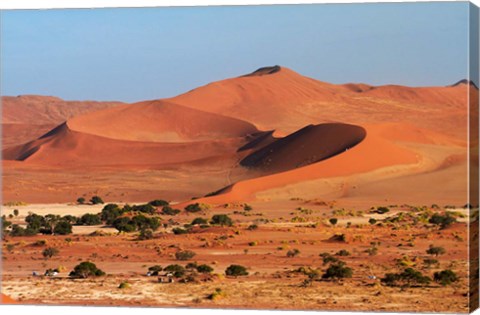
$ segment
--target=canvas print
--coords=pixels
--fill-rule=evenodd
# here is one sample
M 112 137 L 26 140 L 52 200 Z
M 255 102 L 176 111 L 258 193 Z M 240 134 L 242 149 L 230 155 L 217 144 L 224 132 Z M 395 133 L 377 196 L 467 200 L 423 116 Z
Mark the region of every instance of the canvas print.
M 468 313 L 478 307 L 478 7 L 468 2 L 430 2 L 422 3 L 390 3 L 18 10 L 1 11 L 2 234 L 1 299 L 6 304 L 215 308 L 338 311 L 437 312 Z

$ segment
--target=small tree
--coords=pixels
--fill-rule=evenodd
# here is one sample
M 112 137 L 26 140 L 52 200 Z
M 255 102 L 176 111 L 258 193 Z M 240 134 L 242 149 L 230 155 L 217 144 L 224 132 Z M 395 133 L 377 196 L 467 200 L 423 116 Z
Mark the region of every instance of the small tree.
M 44 249 L 42 253 L 42 254 L 45 259 L 53 258 L 52 257 L 57 255 L 59 254 L 59 250 L 57 248 L 51 247 L 47 247 L 49 248 Z
M 169 215 L 173 216 L 178 214 L 182 211 L 178 209 L 175 209 L 167 205 L 162 208 L 161 214 L 165 215 Z
M 149 204 L 156 207 L 164 206 L 168 206 L 169 204 L 170 203 L 164 200 L 158 199 L 156 200 L 150 201 Z
M 78 220 L 78 224 L 83 225 L 91 226 L 94 225 L 99 225 L 102 223 L 101 218 L 99 214 L 96 214 L 86 213 Z
M 446 251 L 443 247 L 430 245 L 429 249 L 426 250 L 426 253 L 430 255 L 438 257 L 438 256 L 446 253 Z
M 334 226 L 337 224 L 338 220 L 337 218 L 330 218 L 329 220 L 330 224 L 332 224 Z
M 244 211 L 249 211 L 253 210 L 253 207 L 251 205 L 245 204 L 243 208 L 244 208 Z
M 16 218 L 19 214 L 19 210 L 18 209 L 14 209 L 13 212 L 13 213 Z
M 338 261 L 337 263 L 331 264 L 322 277 L 322 278 L 327 279 L 337 279 L 350 278 L 352 277 L 353 271 L 351 268 L 347 267 L 345 263 L 341 261 Z
M 100 197 L 95 195 L 96 196 L 93 196 L 90 200 L 91 203 L 95 205 L 96 204 L 104 204 L 104 202 Z
M 153 230 L 149 229 L 142 229 L 139 234 L 138 240 L 149 240 L 153 238 Z
M 148 270 L 152 276 L 156 276 L 164 269 L 159 265 L 155 265 L 150 267 L 149 266 Z
M 449 269 L 438 272 L 434 272 L 434 281 L 441 284 L 443 286 L 449 285 L 454 282 L 458 282 L 458 277 L 455 272 Z
M 175 253 L 175 256 L 177 260 L 183 261 L 188 260 L 194 257 L 196 254 L 195 252 L 188 250 L 184 250 L 186 251 L 179 251 Z
M 201 211 L 208 210 L 210 207 L 210 205 L 202 203 L 195 203 L 193 204 L 187 205 L 185 208 L 186 211 L 189 212 L 193 213 Z
M 399 273 L 387 273 L 384 278 L 381 279 L 382 282 L 389 286 L 394 286 L 399 285 L 405 287 L 409 287 L 413 285 L 423 286 L 428 284 L 432 281 L 428 276 L 424 276 L 420 271 L 415 270 L 412 268 L 406 268 L 403 272 Z
M 56 224 L 56 225 L 54 229 L 54 233 L 60 235 L 67 235 L 72 233 L 72 225 L 68 222 L 63 220 Z
M 206 219 L 199 217 L 195 218 L 191 223 L 191 225 L 204 225 L 208 224 L 208 221 Z
M 69 276 L 71 277 L 82 278 L 87 278 L 93 276 L 97 277 L 98 276 L 104 276 L 105 274 L 102 270 L 98 269 L 96 265 L 94 263 L 90 262 L 81 262 L 81 263 L 76 266 L 75 266 L 74 270 L 70 272 Z
M 440 229 L 445 229 L 449 227 L 449 226 L 457 221 L 456 218 L 452 217 L 449 213 L 444 214 L 446 215 L 443 215 L 436 213 L 432 215 L 433 216 L 429 219 L 429 223 L 431 223 L 440 226 Z
M 85 204 L 86 200 L 84 197 L 78 197 L 80 198 L 76 198 L 78 199 L 76 200 L 78 204 Z
M 377 220 L 373 218 L 370 218 L 368 222 L 369 222 L 369 224 L 373 225 L 377 223 Z
M 210 223 L 214 225 L 228 226 L 232 226 L 233 225 L 233 221 L 232 220 L 228 215 L 224 214 L 219 214 L 213 216 Z
M 198 272 L 203 273 L 209 273 L 213 272 L 214 269 L 211 266 L 204 264 L 197 266 L 197 268 L 196 268 Z
M 230 265 L 230 266 L 226 268 L 225 273 L 228 276 L 235 276 L 233 277 L 242 276 L 246 276 L 249 274 L 246 267 L 239 265 Z
M 339 251 L 334 255 L 341 256 L 350 256 L 350 252 L 347 250 L 343 249 Z
M 300 254 L 300 251 L 297 249 L 292 249 L 294 250 L 289 250 L 286 255 L 288 256 L 286 257 L 294 257 Z

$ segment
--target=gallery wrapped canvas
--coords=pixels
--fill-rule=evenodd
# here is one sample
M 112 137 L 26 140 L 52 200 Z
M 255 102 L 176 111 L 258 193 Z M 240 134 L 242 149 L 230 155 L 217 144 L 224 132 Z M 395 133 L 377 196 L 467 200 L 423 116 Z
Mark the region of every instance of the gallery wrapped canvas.
M 160 307 L 339 311 L 437 312 L 468 313 L 478 308 L 479 106 L 479 10 L 470 2 L 428 2 L 420 3 L 311 4 L 23 10 L 1 10 L 2 200 L 2 230 L 1 299 L 4 304 Z

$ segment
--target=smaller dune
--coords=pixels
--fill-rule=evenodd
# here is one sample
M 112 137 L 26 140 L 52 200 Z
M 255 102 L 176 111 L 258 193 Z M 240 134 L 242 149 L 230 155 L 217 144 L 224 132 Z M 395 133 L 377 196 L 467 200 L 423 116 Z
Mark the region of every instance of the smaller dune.
M 328 124 L 310 125 L 303 128 L 294 133 L 275 141 L 252 153 L 243 159 L 240 164 L 245 167 L 264 171 L 268 173 L 279 172 L 297 168 L 321 161 L 346 151 L 356 145 L 364 139 L 366 135 L 365 129 L 359 126 L 340 123 L 326 123 Z

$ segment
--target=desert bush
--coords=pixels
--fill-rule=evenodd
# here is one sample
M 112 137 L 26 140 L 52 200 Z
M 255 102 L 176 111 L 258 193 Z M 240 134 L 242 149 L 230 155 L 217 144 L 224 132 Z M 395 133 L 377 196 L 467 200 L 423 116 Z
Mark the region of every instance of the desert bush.
M 188 205 L 185 208 L 186 211 L 189 212 L 193 213 L 208 210 L 210 207 L 210 205 L 202 203 L 196 203 Z
M 423 261 L 425 265 L 425 266 L 429 268 L 430 267 L 433 265 L 438 265 L 439 263 L 440 262 L 436 259 L 432 259 L 428 258 L 427 259 L 423 259 L 425 260 Z
M 252 231 L 258 229 L 258 225 L 254 224 L 250 225 L 247 227 L 247 231 L 248 230 Z
M 25 221 L 27 224 L 27 228 L 31 228 L 30 229 L 39 231 L 41 228 L 45 226 L 45 219 L 43 216 L 35 214 L 36 213 L 30 213 L 26 216 Z
M 57 248 L 51 247 L 45 248 L 42 252 L 43 257 L 46 259 L 52 258 L 52 257 L 57 255 L 59 254 L 59 250 Z
M 250 205 L 246 204 L 245 203 L 243 207 L 244 211 L 249 211 L 253 210 L 253 207 Z
M 90 200 L 91 203 L 95 205 L 96 204 L 104 204 L 104 201 L 98 196 L 92 196 L 92 198 Z
M 322 278 L 327 279 L 336 279 L 351 278 L 353 273 L 353 271 L 351 268 L 347 267 L 345 263 L 341 261 L 337 261 L 329 266 L 326 271 L 325 274 L 323 274 Z
M 203 273 L 210 273 L 214 271 L 214 270 L 211 266 L 204 264 L 197 266 L 197 268 L 196 268 L 198 272 Z
M 294 257 L 299 255 L 300 253 L 301 252 L 297 249 L 292 249 L 294 250 L 289 250 L 286 255 L 288 256 L 286 257 Z
M 149 204 L 156 207 L 164 206 L 168 206 L 169 204 L 170 203 L 164 200 L 158 199 L 154 200 L 153 200 L 148 203 Z
M 88 213 L 83 215 L 82 215 L 77 222 L 78 222 L 79 225 L 85 225 L 89 226 L 96 225 L 100 225 L 102 222 L 101 218 L 99 214 L 94 214 Z
M 148 273 L 149 271 L 150 275 L 154 276 L 158 276 L 159 274 L 163 269 L 160 265 L 155 265 L 153 266 L 152 266 L 148 268 Z
M 323 265 L 325 265 L 331 263 L 335 263 L 339 261 L 337 258 L 328 253 L 325 252 L 318 255 L 321 257 L 322 257 Z
M 168 206 L 164 206 L 161 211 L 161 214 L 166 215 L 167 215 L 173 216 L 178 214 L 182 211 L 181 210 L 172 208 L 173 207 Z
M 69 276 L 71 277 L 78 278 L 87 278 L 93 276 L 97 277 L 98 276 L 104 276 L 105 274 L 102 270 L 98 269 L 96 265 L 94 263 L 90 262 L 81 262 L 81 263 L 74 267 L 74 270 L 70 272 Z
M 77 198 L 76 202 L 79 204 L 85 204 L 86 200 L 84 197 L 80 197 L 78 198 Z
M 72 226 L 69 222 L 65 221 L 62 220 L 56 224 L 54 229 L 54 233 L 60 235 L 67 235 L 72 233 Z
M 403 272 L 399 273 L 387 273 L 384 278 L 381 279 L 381 283 L 382 282 L 389 286 L 398 286 L 409 287 L 413 285 L 420 286 L 430 284 L 431 280 L 428 276 L 424 276 L 420 271 L 415 270 L 412 268 L 406 268 Z
M 13 214 L 16 218 L 19 214 L 19 210 L 18 209 L 14 209 L 13 212 Z
M 237 265 L 233 264 L 226 268 L 225 273 L 228 276 L 235 276 L 233 277 L 242 276 L 246 276 L 249 274 L 246 267 L 239 265 Z
M 335 226 L 337 224 L 338 220 L 337 218 L 330 218 L 329 221 L 331 225 Z
M 369 222 L 369 224 L 373 225 L 377 223 L 377 220 L 373 218 L 370 218 L 368 222 Z
M 120 232 L 133 232 L 136 230 L 136 226 L 133 223 L 130 218 L 126 217 L 119 217 L 113 221 L 113 227 L 117 229 Z
M 443 286 L 449 285 L 453 283 L 458 281 L 458 277 L 456 273 L 449 269 L 438 272 L 434 272 L 434 281 L 441 284 Z
M 135 205 L 131 206 L 131 211 L 136 211 L 149 214 L 154 214 L 156 210 L 156 209 L 153 205 L 149 204 L 143 204 L 141 205 Z
M 173 228 L 172 230 L 175 235 L 180 235 L 189 233 L 190 232 L 186 229 L 180 228 Z
M 434 213 L 429 220 L 429 223 L 436 224 L 434 225 L 440 226 L 440 229 L 444 229 L 449 227 L 452 224 L 458 221 L 456 219 L 448 213 L 444 214 L 446 215 L 440 215 L 442 214 Z
M 47 240 L 38 240 L 32 244 L 34 245 L 32 246 L 36 246 L 41 247 L 46 245 L 47 244 Z
M 222 298 L 226 296 L 225 292 L 223 292 L 220 288 L 216 288 L 214 292 L 211 294 L 207 295 L 207 299 L 212 300 L 217 300 Z
M 227 226 L 231 226 L 233 225 L 233 221 L 232 220 L 228 215 L 224 214 L 218 214 L 213 216 L 210 222 L 211 224 L 216 225 Z
M 164 271 L 172 273 L 174 277 L 179 278 L 184 276 L 186 271 L 186 270 L 183 266 L 176 264 L 171 264 L 173 265 L 168 265 L 168 266 L 164 268 Z
M 445 248 L 444 248 L 440 246 L 436 246 L 430 245 L 429 249 L 426 250 L 426 253 L 433 256 L 433 255 L 437 257 L 440 255 L 445 254 L 446 252 Z
M 189 250 L 185 250 L 183 251 L 179 251 L 175 253 L 175 256 L 177 260 L 183 261 L 192 259 L 196 254 L 195 252 Z
M 191 225 L 203 225 L 208 224 L 208 220 L 200 217 L 198 217 L 193 220 L 192 219 Z
M 154 234 L 152 229 L 142 229 L 139 234 L 138 239 L 141 240 L 149 240 L 153 238 Z
M 103 208 L 100 215 L 102 221 L 109 225 L 113 225 L 113 223 L 116 219 L 122 215 L 124 211 L 116 204 L 108 204 L 103 207 Z
M 373 213 L 382 214 L 388 213 L 390 210 L 389 208 L 385 207 L 377 207 L 376 209 L 372 211 Z
M 338 242 L 346 242 L 346 235 L 344 234 L 336 234 L 332 236 L 329 240 L 329 241 Z
M 339 256 L 350 256 L 350 252 L 347 250 L 343 249 L 339 251 L 334 255 Z

